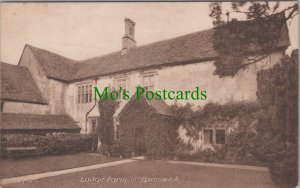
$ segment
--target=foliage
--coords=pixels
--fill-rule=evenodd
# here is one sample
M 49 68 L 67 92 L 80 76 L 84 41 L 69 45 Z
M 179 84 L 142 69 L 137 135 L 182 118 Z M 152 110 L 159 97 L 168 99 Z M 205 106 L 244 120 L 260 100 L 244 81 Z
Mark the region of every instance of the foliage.
M 118 102 L 111 100 L 100 100 L 99 103 L 99 107 L 101 115 L 100 116 L 99 127 L 98 131 L 100 140 L 102 144 L 108 145 L 109 147 L 113 144 L 114 140 L 113 114 L 115 113 L 115 110 L 119 102 Z
M 105 144 L 101 144 L 101 146 L 98 151 L 98 153 L 99 153 L 106 156 L 110 156 L 109 147 L 109 146 Z
M 110 151 L 108 152 L 110 152 L 110 156 L 115 157 L 120 157 L 124 156 L 124 147 L 123 143 L 119 141 L 115 141 L 113 145 L 110 147 Z
M 274 182 L 287 186 L 296 186 L 298 174 L 295 169 L 297 165 L 298 124 L 298 104 L 297 106 L 298 98 L 298 52 L 293 50 L 291 57 L 285 56 L 282 60 L 281 64 L 276 65 L 270 69 L 260 71 L 257 78 L 258 84 L 258 88 L 257 97 L 262 107 L 259 118 L 259 127 L 258 132 L 260 136 L 261 147 L 258 148 L 257 154 L 261 160 L 269 162 L 269 166 Z
M 239 70 L 247 69 L 250 64 L 254 64 L 268 57 L 279 45 L 278 45 L 282 38 L 284 38 L 284 33 L 287 33 L 286 22 L 298 14 L 298 7 L 297 3 L 285 9 L 280 9 L 279 3 L 275 3 L 272 7 L 268 2 L 232 2 L 232 12 L 243 14 L 250 20 L 239 22 L 235 21 L 227 22 L 227 25 L 222 19 L 222 3 L 216 2 L 210 5 L 211 12 L 209 16 L 214 19 L 213 24 L 217 26 L 214 35 L 214 49 L 218 52 L 218 56 L 214 63 L 216 67 L 215 74 L 221 77 L 230 76 L 235 76 Z M 254 55 L 253 51 L 260 52 Z M 229 11 L 227 11 L 227 16 L 229 16 Z M 287 17 L 283 16 L 287 12 Z
M 248 125 L 251 125 L 252 118 L 254 118 L 253 114 L 252 117 L 249 117 L 245 116 L 239 124 L 239 127 L 230 133 L 226 136 L 226 142 L 224 146 L 224 148 L 226 152 L 226 160 L 229 161 L 236 162 L 234 161 L 243 162 L 249 162 L 258 161 L 257 157 L 255 156 L 256 150 L 257 146 L 258 148 L 259 143 L 257 139 L 256 127 L 254 128 Z M 247 117 L 247 120 L 243 119 Z
M 232 129 L 232 131 L 226 135 L 226 143 L 221 146 L 217 145 L 213 146 L 213 150 L 208 149 L 200 150 L 194 153 L 194 148 L 188 143 L 179 142 L 176 148 L 175 154 L 175 158 L 182 160 L 196 160 L 210 162 L 223 162 L 232 163 L 255 164 L 261 164 L 255 156 L 255 150 L 258 144 L 256 131 L 257 119 L 257 112 L 259 111 L 259 107 L 258 103 L 248 102 L 230 102 L 223 105 L 213 103 L 209 103 L 201 109 L 191 110 L 191 106 L 178 106 L 176 105 L 172 106 L 172 110 L 184 119 L 190 122 L 188 127 L 184 124 L 187 131 L 189 131 L 189 136 L 196 135 L 203 127 L 207 127 L 208 125 L 212 125 L 217 122 L 225 127 L 226 124 L 232 124 L 232 120 L 237 119 L 238 121 L 238 127 Z
M 121 136 L 120 141 L 124 147 L 124 156 L 129 156 L 133 154 L 138 155 L 146 151 L 145 155 L 149 159 L 161 159 L 165 158 L 173 152 L 176 143 L 177 131 L 177 123 L 174 117 L 172 117 L 156 113 L 155 109 L 150 106 L 144 98 L 140 100 L 131 99 L 126 106 L 120 114 L 120 128 Z M 144 129 L 144 135 L 139 138 L 139 135 L 135 135 L 135 129 L 138 128 Z
M 78 152 L 87 151 L 91 149 L 92 142 L 92 138 L 87 135 L 82 135 L 75 133 L 55 133 L 57 134 L 38 135 L 20 134 L 16 134 L 4 135 L 5 139 L 6 139 L 6 143 L 5 143 L 7 147 L 37 147 L 38 153 L 45 155 L 52 155 L 70 153 L 74 153 Z M 3 147 L 2 143 L 1 141 L 1 147 Z
M 174 150 L 177 143 L 177 134 L 176 130 L 177 130 L 176 122 L 169 120 L 171 119 L 165 118 L 163 118 L 158 121 L 155 121 L 155 124 L 146 127 L 146 149 L 147 149 L 146 153 L 146 157 L 149 159 L 166 159 L 173 155 Z M 157 117 L 157 119 L 162 117 Z
M 214 103 L 210 103 L 206 104 L 203 108 L 199 108 L 195 110 L 192 110 L 192 105 L 188 104 L 184 106 L 172 105 L 171 108 L 172 111 L 179 119 L 184 120 L 180 122 L 188 132 L 186 134 L 196 139 L 199 137 L 198 132 L 204 127 L 215 122 L 221 122 L 225 123 L 235 118 L 237 118 L 241 121 L 246 119 L 249 114 L 252 118 L 254 114 L 259 108 L 258 103 L 249 102 L 245 102 L 230 102 L 223 105 L 218 104 Z

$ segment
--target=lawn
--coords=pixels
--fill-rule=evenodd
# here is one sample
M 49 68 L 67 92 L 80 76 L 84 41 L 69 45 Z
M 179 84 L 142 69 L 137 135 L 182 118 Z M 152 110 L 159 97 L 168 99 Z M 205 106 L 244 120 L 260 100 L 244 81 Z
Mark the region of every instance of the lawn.
M 9 187 L 28 187 L 32 188 L 37 187 L 41 187 L 45 188 L 49 187 L 93 187 L 116 188 L 122 187 L 127 188 L 138 188 L 143 187 L 152 188 L 162 187 L 166 188 L 170 187 L 175 188 L 181 188 L 185 187 L 192 188 L 240 188 L 273 188 L 275 187 L 270 178 L 269 172 L 249 170 L 242 170 L 226 168 L 208 167 L 183 164 L 171 164 L 164 161 L 139 161 L 135 162 L 93 170 L 85 171 L 58 176 L 40 179 L 33 183 L 22 183 L 9 185 Z M 155 178 L 173 178 L 174 181 L 168 182 L 154 182 Z
M 85 153 L 79 153 L 75 154 L 62 155 L 52 156 L 44 156 L 33 158 L 15 159 L 11 160 L 7 159 L 0 159 L 0 179 L 5 178 L 33 174 L 52 171 L 60 170 L 84 166 L 95 164 L 103 163 L 113 161 L 118 159 L 109 158 L 99 154 Z

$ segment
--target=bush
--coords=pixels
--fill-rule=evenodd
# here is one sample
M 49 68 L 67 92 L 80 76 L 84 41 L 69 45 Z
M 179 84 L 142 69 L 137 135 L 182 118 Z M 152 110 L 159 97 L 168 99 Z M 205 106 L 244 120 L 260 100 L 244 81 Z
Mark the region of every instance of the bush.
M 118 141 L 114 142 L 113 144 L 110 148 L 110 155 L 111 157 L 115 157 L 119 158 L 120 157 L 125 157 L 122 155 L 125 155 L 124 152 L 125 154 L 124 149 L 125 149 L 122 143 Z
M 175 155 L 175 159 L 179 160 L 194 161 L 212 162 L 214 162 L 220 157 L 217 151 L 210 148 L 206 148 L 206 149 L 195 151 L 197 152 L 190 152 L 186 150 L 177 150 Z
M 73 153 L 87 151 L 91 149 L 92 143 L 92 138 L 88 135 L 82 135 L 75 133 L 55 133 L 57 134 L 38 135 L 18 134 L 4 135 L 6 142 L 1 142 L 1 148 L 4 147 L 4 143 L 5 143 L 7 147 L 37 147 L 38 153 L 45 155 L 53 155 L 69 153 Z
M 105 144 L 101 144 L 99 151 L 98 149 L 98 153 L 99 153 L 106 156 L 110 156 L 109 151 L 109 146 Z
M 297 186 L 298 180 L 298 149 L 297 144 L 295 144 L 289 143 L 285 144 L 281 141 L 279 142 L 273 142 L 263 146 L 259 149 L 260 154 L 264 157 L 263 160 L 267 161 L 268 167 L 270 171 L 272 179 L 275 183 L 282 186 L 283 187 L 295 187 L 296 184 Z

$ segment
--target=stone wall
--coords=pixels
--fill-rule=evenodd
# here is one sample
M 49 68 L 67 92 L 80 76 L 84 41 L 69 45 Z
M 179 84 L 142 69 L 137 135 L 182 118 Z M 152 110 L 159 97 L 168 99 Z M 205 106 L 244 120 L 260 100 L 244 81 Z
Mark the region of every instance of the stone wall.
M 255 101 L 257 88 L 256 78 L 256 74 L 258 70 L 267 68 L 274 65 L 275 63 L 279 63 L 282 56 L 283 56 L 283 52 L 275 52 L 271 56 L 256 64 L 251 66 L 245 70 L 240 71 L 235 77 L 221 78 L 214 74 L 215 67 L 212 61 L 201 62 L 192 64 L 165 67 L 158 69 L 147 70 L 146 72 L 155 72 L 156 75 L 155 80 L 155 90 L 160 90 L 164 89 L 171 90 L 192 90 L 198 86 L 200 90 L 207 90 L 207 100 L 201 100 L 197 101 L 191 100 L 177 101 L 184 106 L 187 102 L 195 104 L 193 105 L 202 107 L 209 102 L 213 102 L 221 104 L 224 104 L 231 101 Z M 114 79 L 118 77 L 127 77 L 127 89 L 131 95 L 135 93 L 135 87 L 142 84 L 142 76 L 145 71 L 132 71 L 125 74 L 118 74 L 101 77 L 97 81 L 89 80 L 85 80 L 81 82 L 72 83 L 67 86 L 65 98 L 66 106 L 66 112 L 70 114 L 75 120 L 79 122 L 80 127 L 82 127 L 82 133 L 86 132 L 86 113 L 91 109 L 95 102 L 81 104 L 76 103 L 77 96 L 76 92 L 77 85 L 86 82 L 91 82 L 98 87 L 100 92 L 106 87 L 114 86 Z M 176 101 L 167 100 L 166 103 L 170 105 Z
M 32 53 L 30 47 L 26 46 L 20 60 L 19 66 L 23 66 L 28 68 L 34 80 L 41 92 L 43 97 L 46 101 L 48 103 L 47 108 L 49 109 L 45 110 L 41 110 L 43 111 L 41 113 L 45 112 L 48 114 L 68 114 L 66 111 L 65 99 L 65 95 L 67 86 L 67 84 L 51 79 L 46 76 L 42 67 L 41 67 Z M 33 111 L 35 111 L 36 107 L 35 106 L 37 105 L 31 105 L 29 104 L 25 106 L 28 108 L 27 113 Z M 18 110 L 16 109 L 15 113 L 18 113 Z M 10 106 L 12 106 L 11 103 Z M 42 107 L 45 108 L 47 107 Z

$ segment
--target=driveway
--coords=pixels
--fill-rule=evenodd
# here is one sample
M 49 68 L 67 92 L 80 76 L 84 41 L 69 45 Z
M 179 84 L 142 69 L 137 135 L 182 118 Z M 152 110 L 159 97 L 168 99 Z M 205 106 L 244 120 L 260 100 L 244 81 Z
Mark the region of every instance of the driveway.
M 182 187 L 193 188 L 221 188 L 276 188 L 272 182 L 268 171 L 231 168 L 227 168 L 212 166 L 205 166 L 189 164 L 184 164 L 170 163 L 163 161 L 157 161 L 137 160 L 134 162 L 120 164 L 112 166 L 61 175 L 13 184 L 8 185 L 7 187 L 26 187 L 30 188 L 39 187 L 89 187 L 118 188 L 123 187 L 128 188 L 152 187 L 154 188 L 161 187 L 184 188 Z

